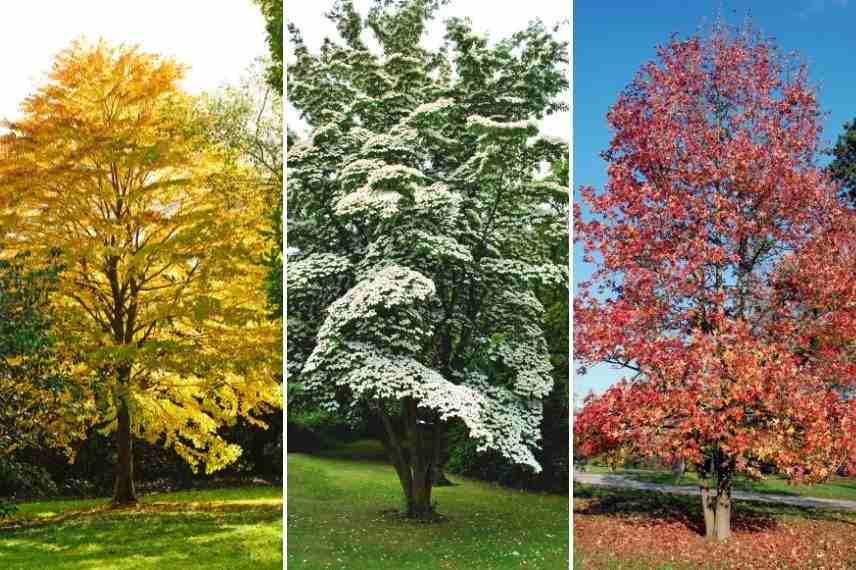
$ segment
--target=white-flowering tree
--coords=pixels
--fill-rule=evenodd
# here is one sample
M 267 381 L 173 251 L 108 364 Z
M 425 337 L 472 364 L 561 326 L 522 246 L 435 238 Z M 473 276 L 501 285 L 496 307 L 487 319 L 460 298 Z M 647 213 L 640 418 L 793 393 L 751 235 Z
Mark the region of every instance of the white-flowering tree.
M 539 288 L 567 282 L 567 268 L 551 263 L 551 247 L 566 237 L 567 189 L 543 175 L 544 166 L 567 155 L 566 142 L 538 136 L 536 120 L 565 107 L 558 99 L 566 84 L 566 46 L 537 22 L 510 38 L 491 45 L 463 20 L 449 20 L 444 48 L 432 52 L 419 43 L 438 6 L 437 1 L 378 2 L 363 19 L 348 1 L 338 1 L 330 15 L 342 38 L 325 41 L 319 53 L 309 53 L 298 29 L 289 29 L 296 55 L 288 70 L 289 99 L 313 129 L 308 139 L 288 138 L 288 246 L 300 252 L 287 265 L 289 379 L 328 408 L 353 418 L 374 413 L 384 426 L 385 442 L 404 491 L 409 517 L 432 517 L 432 476 L 443 452 L 445 432 L 451 422 L 461 422 L 482 449 L 494 449 L 516 462 L 540 469 L 532 451 L 538 447 L 541 401 L 552 388 L 550 356 L 544 334 L 544 310 L 537 297 Z

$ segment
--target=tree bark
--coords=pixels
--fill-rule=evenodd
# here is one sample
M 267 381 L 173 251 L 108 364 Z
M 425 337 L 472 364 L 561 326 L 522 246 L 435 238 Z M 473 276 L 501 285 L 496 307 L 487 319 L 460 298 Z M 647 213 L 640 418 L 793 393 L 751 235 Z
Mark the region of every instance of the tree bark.
M 719 490 L 716 502 L 716 521 L 715 538 L 719 541 L 724 541 L 731 537 L 731 492 L 730 483 Z
M 435 517 L 434 506 L 431 501 L 434 481 L 437 454 L 436 449 L 436 429 L 430 429 L 420 420 L 416 400 L 406 399 L 402 404 L 402 411 L 399 428 L 396 423 L 384 410 L 380 410 L 380 414 L 386 436 L 384 442 L 399 479 L 404 495 L 406 506 L 405 515 L 410 518 L 429 520 Z
M 117 428 L 115 436 L 118 454 L 118 460 L 116 466 L 113 502 L 114 505 L 124 505 L 135 504 L 137 500 L 135 492 L 133 476 L 133 437 L 131 433 L 131 423 L 130 412 L 124 399 L 120 398 L 117 414 Z
M 700 487 L 705 526 L 705 535 L 708 540 L 724 541 L 731 537 L 731 485 L 729 480 L 717 485 L 717 489 L 713 493 L 705 480 Z
M 702 505 L 705 527 L 705 535 L 707 539 L 713 539 L 715 536 L 715 528 L 716 514 L 714 505 L 714 501 L 711 495 L 709 487 L 705 480 L 700 487 Z

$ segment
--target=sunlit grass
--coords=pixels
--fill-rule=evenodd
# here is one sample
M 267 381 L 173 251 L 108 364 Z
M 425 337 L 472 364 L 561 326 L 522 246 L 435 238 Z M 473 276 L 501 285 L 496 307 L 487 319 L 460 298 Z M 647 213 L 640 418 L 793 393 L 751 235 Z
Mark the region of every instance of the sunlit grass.
M 144 495 L 137 507 L 111 509 L 107 498 L 76 501 L 44 501 L 21 504 L 15 518 L 1 522 L 6 528 L 0 531 L 0 569 L 84 569 L 88 570 L 115 569 L 278 569 L 282 567 L 282 489 L 277 487 L 246 487 L 238 488 Z
M 392 467 L 382 462 L 288 454 L 288 568 L 293 569 L 482 569 L 528 568 L 550 570 L 568 568 L 568 497 L 512 490 L 451 476 L 456 486 L 436 488 L 434 492 L 438 512 L 448 517 L 448 522 L 437 524 L 419 524 L 384 515 L 383 511 L 401 506 L 401 489 Z

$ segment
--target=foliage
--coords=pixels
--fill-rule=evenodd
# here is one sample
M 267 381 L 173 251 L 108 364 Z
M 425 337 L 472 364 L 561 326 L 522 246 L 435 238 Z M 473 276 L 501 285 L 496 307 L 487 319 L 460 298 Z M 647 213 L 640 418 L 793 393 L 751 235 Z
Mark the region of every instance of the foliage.
M 269 269 L 264 281 L 272 318 L 281 318 L 283 299 L 283 235 L 282 212 L 284 159 L 283 154 L 283 109 L 281 93 L 265 83 L 258 65 L 270 66 L 264 59 L 250 69 L 246 77 L 237 86 L 227 86 L 217 93 L 207 97 L 206 104 L 210 119 L 210 135 L 212 142 L 219 141 L 237 155 L 249 167 L 251 176 L 249 183 L 258 187 L 263 193 L 269 228 L 263 233 L 270 243 L 262 262 Z
M 59 489 L 48 472 L 43 468 L 38 466 L 8 458 L 0 458 L 0 497 L 27 498 L 52 497 L 57 495 Z
M 44 265 L 37 265 L 29 254 L 22 253 L 0 259 L 0 456 L 7 456 L 22 446 L 48 444 L 65 445 L 66 452 L 71 451 L 65 444 L 80 436 L 80 424 L 74 421 L 62 422 L 62 410 L 69 411 L 75 408 L 69 390 L 62 376 L 64 366 L 53 349 L 54 336 L 48 298 L 51 291 L 55 288 L 58 268 L 52 259 Z
M 368 460 L 348 454 L 348 459 L 288 454 L 288 567 L 312 570 L 341 566 L 340 558 L 351 568 L 481 568 L 499 570 L 524 568 L 553 569 L 569 568 L 568 497 L 509 490 L 495 485 L 454 477 L 454 487 L 438 487 L 436 493 L 450 519 L 446 524 L 421 524 L 400 518 L 393 512 L 378 513 L 379 506 L 393 507 L 400 502 L 400 489 L 387 464 L 374 461 L 374 451 Z
M 483 449 L 495 449 L 512 461 L 540 468 L 533 454 L 538 442 L 542 400 L 553 386 L 549 348 L 544 335 L 544 308 L 536 292 L 567 281 L 567 269 L 552 262 L 550 248 L 567 234 L 563 215 L 567 192 L 553 181 L 538 178 L 539 168 L 567 155 L 565 142 L 537 136 L 536 120 L 564 106 L 555 99 L 566 84 L 562 67 L 567 47 L 537 23 L 492 47 L 462 20 L 448 21 L 445 49 L 431 53 L 418 44 L 436 10 L 436 3 L 416 0 L 387 5 L 378 2 L 363 19 L 348 1 L 338 2 L 331 14 L 343 41 L 326 41 L 317 55 L 308 52 L 297 29 L 290 28 L 297 61 L 288 67 L 289 98 L 313 128 L 312 135 L 289 146 L 289 243 L 300 255 L 288 263 L 289 373 L 329 409 L 354 418 L 368 412 L 383 419 L 385 436 L 411 510 L 428 508 L 431 473 L 438 463 L 448 421 L 461 421 Z M 369 29 L 384 50 L 381 55 L 365 47 L 359 34 Z
M 844 132 L 839 136 L 833 151 L 834 158 L 829 167 L 832 177 L 840 183 L 840 197 L 856 209 L 856 119 L 843 125 Z
M 856 380 L 852 340 L 856 334 L 856 290 L 851 276 L 856 256 L 856 226 L 853 215 L 838 205 L 833 182 L 815 163 L 820 125 L 815 93 L 808 84 L 805 67 L 789 68 L 770 42 L 747 31 L 735 33 L 717 26 L 708 38 L 674 39 L 658 50 L 658 62 L 647 63 L 608 113 L 613 139 L 604 155 L 609 165 L 609 180 L 603 192 L 584 187 L 580 192 L 591 213 L 587 220 L 576 209 L 576 233 L 588 260 L 599 265 L 590 282 L 582 283 L 575 304 L 575 356 L 583 367 L 602 361 L 622 366 L 635 374 L 587 402 L 574 423 L 578 449 L 588 456 L 621 446 L 640 456 L 659 456 L 668 463 L 682 459 L 698 472 L 715 480 L 718 496 L 727 507 L 731 478 L 736 472 L 759 478 L 762 466 L 772 465 L 793 482 L 823 481 L 843 466 L 856 467 L 856 401 L 843 398 L 841 389 Z
M 14 529 L 4 529 L 0 552 L 5 567 L 26 570 L 90 568 L 96 570 L 110 570 L 131 565 L 142 570 L 208 568 L 226 568 L 238 570 L 280 570 L 283 566 L 282 537 L 283 530 L 282 487 L 253 486 L 249 487 L 148 495 L 142 496 L 140 507 L 118 510 L 109 508 L 102 500 L 68 501 L 47 501 L 19 504 L 19 509 L 10 522 Z
M 283 0 L 254 0 L 260 7 L 266 22 L 267 39 L 271 60 L 267 67 L 267 82 L 279 95 L 283 96 Z
M 57 348 L 76 361 L 69 379 L 82 391 L 86 414 L 95 429 L 116 432 L 123 500 L 134 500 L 130 480 L 133 436 L 172 448 L 192 466 L 214 472 L 237 459 L 241 449 L 222 440 L 217 430 L 241 417 L 252 420 L 280 405 L 281 393 L 275 376 L 280 367 L 278 326 L 269 322 L 260 284 L 264 278 L 258 255 L 266 246 L 258 230 L 263 224 L 263 192 L 248 180 L 245 167 L 226 144 L 213 144 L 206 136 L 210 129 L 200 101 L 178 88 L 185 69 L 172 60 L 140 52 L 137 48 L 77 42 L 59 54 L 47 82 L 22 104 L 23 117 L 8 127 L 7 152 L 0 164 L 0 186 L 15 225 L 11 248 L 31 251 L 40 261 L 55 253 L 64 270 L 52 300 L 57 328 L 63 330 Z
M 544 402 L 544 413 L 540 428 L 541 434 L 541 448 L 535 452 L 536 458 L 543 468 L 538 474 L 512 464 L 501 455 L 494 452 L 477 452 L 477 444 L 466 438 L 462 430 L 453 430 L 450 439 L 450 453 L 448 467 L 451 472 L 497 482 L 514 487 L 567 493 L 569 484 L 569 360 L 568 356 L 569 340 L 569 301 L 568 288 L 564 283 L 551 287 L 541 287 L 536 294 L 545 307 L 545 334 L 551 355 L 554 383 L 553 389 Z M 569 261 L 569 241 L 566 234 L 564 240 L 555 240 L 547 234 L 544 238 L 547 245 L 553 247 L 552 261 L 557 265 L 566 266 Z M 552 164 L 552 175 L 556 183 L 567 188 L 569 183 L 568 161 L 565 159 Z

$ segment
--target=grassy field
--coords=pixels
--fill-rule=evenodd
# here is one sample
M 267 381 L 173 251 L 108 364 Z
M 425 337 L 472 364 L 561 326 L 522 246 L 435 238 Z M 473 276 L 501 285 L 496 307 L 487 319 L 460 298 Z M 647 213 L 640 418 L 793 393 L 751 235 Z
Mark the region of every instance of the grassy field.
M 701 507 L 699 498 L 645 491 L 603 488 L 579 484 L 574 488 L 574 568 L 582 570 L 653 570 L 737 569 L 802 570 L 853 570 L 856 566 L 856 514 L 741 501 L 735 501 L 732 517 L 733 538 L 725 543 L 712 543 L 704 539 Z
M 494 570 L 528 568 L 543 570 L 560 570 L 568 567 L 568 497 L 516 491 L 452 476 L 455 486 L 435 489 L 436 509 L 450 520 L 437 524 L 421 524 L 390 517 L 383 511 L 401 506 L 401 489 L 391 466 L 378 460 L 377 447 L 358 442 L 343 452 L 329 453 L 324 457 L 295 454 L 288 454 L 288 566 L 290 570 L 343 569 L 352 570 L 479 569 Z
M 7 570 L 83 569 L 90 570 L 194 569 L 241 570 L 282 568 L 282 489 L 278 487 L 250 487 L 145 495 L 138 507 L 110 510 L 106 499 L 31 502 L 22 504 L 14 518 L 0 521 L 0 568 Z
M 834 478 L 825 483 L 811 486 L 791 485 L 783 478 L 776 476 L 771 476 L 765 480 L 755 481 L 737 476 L 733 487 L 738 490 L 766 494 L 776 494 L 848 500 L 856 501 L 856 478 Z M 686 473 L 679 478 L 669 471 L 663 471 L 636 469 L 619 469 L 613 470 L 606 466 L 590 464 L 586 468 L 586 472 L 595 473 L 609 473 L 638 481 L 671 485 L 697 485 L 699 481 L 695 473 Z

